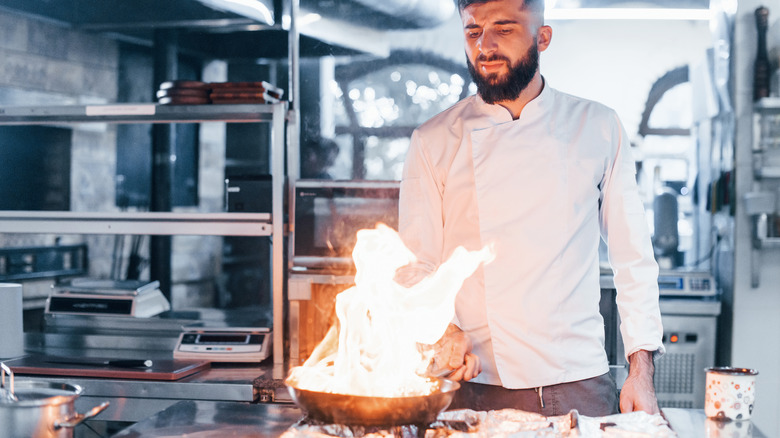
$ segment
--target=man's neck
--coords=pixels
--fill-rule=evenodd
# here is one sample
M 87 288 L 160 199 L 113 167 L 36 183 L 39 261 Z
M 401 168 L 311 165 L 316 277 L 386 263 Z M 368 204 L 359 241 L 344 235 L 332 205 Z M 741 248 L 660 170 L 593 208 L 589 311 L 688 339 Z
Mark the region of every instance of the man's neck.
M 512 116 L 513 120 L 517 120 L 519 117 L 526 104 L 536 98 L 542 91 L 544 87 L 544 81 L 540 73 L 537 70 L 537 72 L 529 84 L 520 94 L 516 99 L 509 101 L 500 101 L 496 103 L 509 111 Z

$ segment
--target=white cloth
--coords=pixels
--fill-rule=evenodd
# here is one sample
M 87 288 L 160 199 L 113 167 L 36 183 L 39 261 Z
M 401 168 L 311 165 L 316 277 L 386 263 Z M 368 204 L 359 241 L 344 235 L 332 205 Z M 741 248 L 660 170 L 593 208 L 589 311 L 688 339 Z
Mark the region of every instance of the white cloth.
M 475 251 L 487 244 L 494 245 L 497 259 L 479 270 L 465 282 L 456 300 L 456 324 L 470 335 L 484 370 L 474 381 L 512 388 L 529 388 L 579 380 L 607 373 L 608 362 L 604 348 L 603 320 L 599 312 L 600 291 L 598 245 L 602 236 L 606 242 L 613 271 L 626 355 L 641 349 L 663 353 L 661 320 L 658 301 L 657 270 L 644 211 L 637 189 L 635 164 L 631 156 L 629 140 L 615 112 L 605 106 L 556 91 L 546 84 L 541 94 L 526 105 L 517 121 L 500 105 L 489 105 L 476 95 L 467 98 L 420 126 L 413 134 L 401 184 L 399 230 L 405 243 L 418 257 L 417 265 L 403 273 L 410 283 L 436 269 L 459 245 Z

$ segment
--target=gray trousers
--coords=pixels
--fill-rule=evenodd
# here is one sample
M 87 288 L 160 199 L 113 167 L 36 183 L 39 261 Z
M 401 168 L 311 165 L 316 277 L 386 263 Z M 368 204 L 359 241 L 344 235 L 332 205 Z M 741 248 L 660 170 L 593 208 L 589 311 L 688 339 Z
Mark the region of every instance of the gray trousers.
M 456 392 L 452 402 L 448 409 L 470 409 L 478 411 L 495 410 L 509 408 L 538 413 L 547 416 L 555 416 L 567 414 L 570 410 L 575 409 L 582 415 L 595 417 L 619 413 L 619 397 L 615 381 L 609 372 L 594 378 L 531 389 L 509 389 L 499 386 L 460 381 L 462 387 Z

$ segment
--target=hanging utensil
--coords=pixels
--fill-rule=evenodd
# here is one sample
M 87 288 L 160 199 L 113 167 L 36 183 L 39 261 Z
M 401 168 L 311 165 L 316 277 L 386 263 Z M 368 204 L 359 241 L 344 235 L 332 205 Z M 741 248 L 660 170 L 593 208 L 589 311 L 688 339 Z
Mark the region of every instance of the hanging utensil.
M 2 378 L 0 380 L 0 402 L 17 402 L 18 399 L 14 391 L 14 375 L 11 369 L 4 363 L 0 361 L 0 366 Z M 8 373 L 10 384 L 10 389 L 6 389 L 5 384 L 5 377 Z

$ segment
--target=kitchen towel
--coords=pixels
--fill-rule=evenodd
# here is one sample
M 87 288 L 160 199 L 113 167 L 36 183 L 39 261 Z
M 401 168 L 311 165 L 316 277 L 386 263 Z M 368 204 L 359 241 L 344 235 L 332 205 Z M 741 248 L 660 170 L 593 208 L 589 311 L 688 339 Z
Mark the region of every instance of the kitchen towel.
M 22 285 L 11 283 L 0 283 L 0 359 L 7 359 L 17 357 L 24 355 L 23 322 Z

